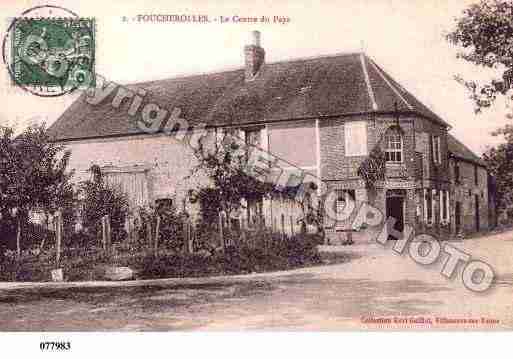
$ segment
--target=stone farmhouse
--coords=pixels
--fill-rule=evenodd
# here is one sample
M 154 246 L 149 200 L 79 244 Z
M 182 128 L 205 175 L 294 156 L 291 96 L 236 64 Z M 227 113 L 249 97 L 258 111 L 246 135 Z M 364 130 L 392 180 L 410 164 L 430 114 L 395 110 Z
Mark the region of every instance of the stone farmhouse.
M 449 133 L 450 125 L 418 100 L 364 53 L 351 53 L 267 63 L 258 32 L 253 32 L 253 39 L 244 49 L 244 67 L 235 70 L 173 78 L 125 86 L 125 90 L 145 94 L 144 101 L 156 103 L 169 110 L 180 108 L 182 116 L 192 124 L 206 123 L 208 131 L 216 132 L 235 128 L 247 141 L 286 160 L 286 170 L 301 169 L 315 176 L 338 194 L 336 208 L 342 208 L 347 200 L 370 203 L 387 215 L 397 219 L 396 229 L 401 229 L 407 224 L 413 226 L 417 232 L 428 232 L 440 237 L 486 230 L 489 222 L 488 175 L 482 160 Z M 194 211 L 194 205 L 187 201 L 187 193 L 207 179 L 187 178 L 196 159 L 189 146 L 160 131 L 150 134 L 143 131 L 127 113 L 131 101 L 120 99 L 114 107 L 116 92 L 112 92 L 103 103 L 94 105 L 87 103 L 85 93 L 74 102 L 49 129 L 53 140 L 66 145 L 72 152 L 71 165 L 76 171 L 77 181 L 89 177 L 87 170 L 92 164 L 98 164 L 110 180 L 126 192 L 134 206 L 142 206 L 164 200 L 171 200 Z M 385 180 L 374 184 L 371 191 L 357 173 L 359 165 L 377 145 L 386 157 Z M 302 214 L 296 206 L 275 200 L 256 206 L 273 226 L 292 215 L 295 219 Z M 328 237 L 337 238 L 336 227 L 327 225 Z

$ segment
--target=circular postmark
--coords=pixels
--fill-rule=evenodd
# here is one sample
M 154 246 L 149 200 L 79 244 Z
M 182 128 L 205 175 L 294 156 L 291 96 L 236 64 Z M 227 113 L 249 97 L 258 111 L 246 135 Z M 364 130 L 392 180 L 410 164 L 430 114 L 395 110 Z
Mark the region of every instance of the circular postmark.
M 94 86 L 95 44 L 95 18 L 82 18 L 70 10 L 58 6 L 46 5 L 31 8 L 12 20 L 6 32 L 2 45 L 3 60 L 12 80 L 12 84 L 38 96 L 47 97 L 61 96 L 79 89 L 87 89 Z

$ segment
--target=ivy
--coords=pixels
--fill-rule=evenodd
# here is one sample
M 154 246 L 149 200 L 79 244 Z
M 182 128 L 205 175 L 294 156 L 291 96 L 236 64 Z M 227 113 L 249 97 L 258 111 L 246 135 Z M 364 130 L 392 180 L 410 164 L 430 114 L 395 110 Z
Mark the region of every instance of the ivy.
M 385 178 L 385 165 L 386 161 L 384 153 L 381 150 L 379 146 L 376 146 L 371 152 L 367 158 L 361 163 L 357 171 L 358 176 L 364 180 L 366 187 L 370 189 L 374 189 L 376 181 L 383 181 Z

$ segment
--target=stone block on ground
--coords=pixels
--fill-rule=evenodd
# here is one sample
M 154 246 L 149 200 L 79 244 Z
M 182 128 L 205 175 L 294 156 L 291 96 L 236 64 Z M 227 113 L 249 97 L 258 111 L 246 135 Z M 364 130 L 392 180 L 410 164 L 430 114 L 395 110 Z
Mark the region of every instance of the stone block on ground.
M 135 271 L 133 270 L 129 267 L 105 267 L 104 278 L 104 279 L 114 281 L 130 280 L 135 278 Z

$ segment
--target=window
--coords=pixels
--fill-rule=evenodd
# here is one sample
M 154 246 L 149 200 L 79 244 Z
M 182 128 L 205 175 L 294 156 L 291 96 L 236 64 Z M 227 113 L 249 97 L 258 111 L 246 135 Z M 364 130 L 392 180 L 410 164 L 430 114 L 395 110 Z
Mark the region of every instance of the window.
M 426 224 L 431 225 L 433 224 L 434 202 L 433 198 L 434 199 L 436 192 L 436 190 L 426 189 L 424 191 L 424 208 L 425 220 Z
M 103 178 L 108 185 L 126 194 L 131 207 L 145 206 L 149 204 L 150 198 L 150 184 L 148 176 L 148 167 L 144 166 L 134 166 L 118 167 L 110 166 L 108 167 L 102 167 Z
M 247 157 L 255 148 L 261 148 L 262 140 L 262 133 L 261 128 L 257 128 L 254 127 L 250 128 L 246 128 L 242 129 L 240 133 L 242 138 L 244 139 L 245 148 Z
M 255 146 L 260 147 L 261 143 L 261 128 L 251 128 L 249 129 L 244 129 L 245 140 L 245 144 L 248 146 Z
M 402 135 L 399 129 L 395 128 L 388 130 L 385 136 L 386 149 L 385 150 L 385 157 L 387 162 L 394 162 L 398 163 L 402 162 L 403 154 L 403 142 Z
M 335 205 L 335 212 L 338 214 L 343 213 L 346 206 L 349 201 L 355 201 L 355 190 L 338 190 L 337 193 L 337 199 Z
M 449 212 L 450 214 L 449 207 L 449 191 L 447 190 L 441 190 L 440 193 L 440 215 L 441 223 L 443 223 L 447 224 L 449 221 Z
M 476 187 L 479 183 L 478 178 L 478 169 L 477 165 L 474 165 L 474 180 Z
M 455 160 L 454 165 L 454 175 L 455 183 L 458 184 L 460 183 L 460 169 L 459 164 L 457 160 Z
M 317 136 L 315 123 L 313 121 L 307 122 L 301 122 L 273 124 L 268 125 L 268 134 L 269 142 L 267 146 L 263 143 L 261 148 L 269 150 L 276 156 L 288 162 L 287 166 L 291 165 L 304 168 L 317 166 L 317 158 L 316 154 L 317 144 Z M 261 137 L 265 143 L 266 139 L 265 134 Z M 264 134 L 266 129 L 263 129 Z
M 420 219 L 422 215 L 422 203 L 421 199 L 422 197 L 422 193 L 418 191 L 416 191 L 415 196 L 415 205 L 416 211 L 415 213 L 417 222 L 419 219 L 420 221 Z
M 350 122 L 346 122 L 344 126 L 345 150 L 345 156 L 364 156 L 368 154 L 367 147 L 367 126 L 366 121 L 352 121 Z
M 434 163 L 439 164 L 441 163 L 440 142 L 440 137 L 438 136 L 432 136 L 431 145 L 431 149 L 433 161 Z

